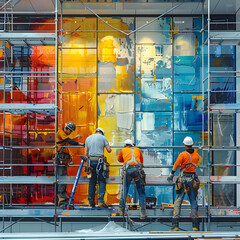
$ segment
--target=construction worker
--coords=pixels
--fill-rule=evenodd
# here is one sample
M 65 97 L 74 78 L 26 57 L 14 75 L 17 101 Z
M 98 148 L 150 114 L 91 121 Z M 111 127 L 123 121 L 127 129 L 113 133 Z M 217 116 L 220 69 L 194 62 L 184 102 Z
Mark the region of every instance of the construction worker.
M 106 190 L 106 181 L 107 175 L 105 171 L 105 167 L 109 165 L 108 164 L 107 161 L 105 156 L 104 158 L 104 149 L 105 147 L 108 153 L 112 151 L 108 141 L 102 128 L 97 128 L 95 132 L 95 134 L 93 134 L 88 137 L 87 138 L 85 142 L 85 155 L 87 159 L 86 165 L 88 166 L 86 171 L 88 175 L 89 181 L 88 196 L 89 206 L 91 207 L 95 207 L 95 200 L 96 184 L 98 183 L 99 187 L 98 202 L 98 206 L 101 207 L 108 208 L 104 201 L 104 197 Z
M 67 176 L 67 166 L 69 165 L 73 165 L 72 158 L 70 154 L 69 153 L 69 149 L 64 146 L 75 145 L 79 145 L 83 146 L 85 144 L 75 141 L 76 140 L 72 140 L 80 137 L 80 135 L 79 134 L 70 140 L 69 136 L 76 128 L 75 124 L 72 122 L 67 122 L 64 127 L 64 128 L 59 130 L 57 133 L 57 142 L 58 148 L 56 158 L 56 164 L 58 164 L 57 169 L 57 176 Z M 65 207 L 68 203 L 69 197 L 66 192 L 67 184 L 59 184 L 58 187 L 58 206 L 63 207 Z
M 146 212 L 145 191 L 145 174 L 142 168 L 143 161 L 143 157 L 142 153 L 140 149 L 133 146 L 132 140 L 128 139 L 124 141 L 124 147 L 121 151 L 118 157 L 118 161 L 124 164 L 122 177 L 123 181 L 123 188 L 121 196 L 120 205 L 120 210 L 119 214 L 124 216 L 126 199 L 131 182 L 132 182 L 133 179 L 136 185 L 139 196 L 140 214 L 140 219 L 145 219 L 147 216 Z
M 186 151 L 180 153 L 177 159 L 167 180 L 168 182 L 172 182 L 174 174 L 180 165 L 180 175 L 177 180 L 175 185 L 176 193 L 176 198 L 174 204 L 174 210 L 172 222 L 172 226 L 171 231 L 179 231 L 179 221 L 181 209 L 181 205 L 184 199 L 185 193 L 187 193 L 190 201 L 191 206 L 191 210 L 192 222 L 193 231 L 198 231 L 199 229 L 198 213 L 197 194 L 200 183 L 198 178 L 196 174 L 196 169 L 199 159 L 199 155 L 192 147 L 193 143 L 193 139 L 190 137 L 185 137 L 183 141 Z

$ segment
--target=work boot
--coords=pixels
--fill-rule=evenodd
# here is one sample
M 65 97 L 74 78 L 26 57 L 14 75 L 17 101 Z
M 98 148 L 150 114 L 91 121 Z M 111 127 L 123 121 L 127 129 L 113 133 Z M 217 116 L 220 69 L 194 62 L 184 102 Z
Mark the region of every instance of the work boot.
M 195 231 L 199 231 L 199 219 L 197 218 L 192 218 L 192 230 Z
M 172 226 L 170 230 L 171 231 L 179 231 L 179 227 L 175 226 Z
M 108 205 L 104 203 L 98 203 L 98 207 L 107 208 L 108 208 Z
M 146 210 L 144 209 L 140 211 L 140 219 L 142 220 L 146 219 L 147 215 Z
M 59 194 L 58 197 L 58 206 L 65 208 L 63 207 L 68 204 L 68 202 L 69 198 L 68 198 L 67 194 Z
M 88 207 L 93 208 L 95 207 L 95 203 L 89 203 Z
M 124 214 L 124 209 L 120 207 L 119 210 L 118 214 L 119 216 L 123 216 Z
M 179 218 L 172 218 L 172 227 L 171 227 L 170 231 L 179 231 Z

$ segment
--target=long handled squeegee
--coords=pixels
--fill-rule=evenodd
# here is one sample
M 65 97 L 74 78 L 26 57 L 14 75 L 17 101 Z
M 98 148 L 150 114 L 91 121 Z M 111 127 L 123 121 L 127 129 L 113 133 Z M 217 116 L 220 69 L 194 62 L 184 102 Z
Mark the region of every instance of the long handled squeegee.
M 85 159 L 82 155 L 80 158 L 82 159 L 78 170 L 74 185 L 72 189 L 72 191 L 70 197 L 69 202 L 66 209 L 69 210 L 70 208 L 71 203 L 74 198 L 75 193 L 76 189 L 77 186 L 79 181 L 81 172 L 83 167 L 83 164 Z

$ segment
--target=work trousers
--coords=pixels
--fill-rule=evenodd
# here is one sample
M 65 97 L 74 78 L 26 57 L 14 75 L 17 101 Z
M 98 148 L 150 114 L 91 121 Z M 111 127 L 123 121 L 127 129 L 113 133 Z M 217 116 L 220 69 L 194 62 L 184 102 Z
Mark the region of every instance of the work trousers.
M 106 190 L 106 180 L 103 175 L 103 163 L 101 166 L 99 165 L 97 160 L 90 160 L 90 166 L 92 169 L 91 177 L 89 182 L 88 195 L 88 200 L 90 205 L 94 205 L 95 203 L 94 199 L 95 199 L 96 186 L 97 182 L 99 184 L 98 195 L 98 203 L 104 203 L 104 197 Z M 99 167 L 97 172 L 97 166 Z
M 61 206 L 62 206 L 68 203 L 69 198 L 66 191 L 67 185 L 68 184 L 58 184 L 58 205 Z M 57 177 L 62 176 L 67 176 L 67 166 L 57 166 Z
M 194 193 L 192 186 L 192 180 L 193 179 L 189 178 L 188 179 L 184 181 L 185 189 L 187 189 L 187 192 L 191 206 L 191 215 L 192 219 L 193 227 L 199 228 L 198 217 L 198 210 L 197 197 Z M 174 209 L 172 225 L 176 227 L 178 227 L 181 210 L 181 207 L 185 194 L 184 188 L 181 189 L 176 192 L 176 198 L 174 204 Z
M 126 198 L 133 178 L 136 185 L 139 196 L 139 203 L 141 210 L 141 211 L 145 211 L 146 207 L 145 198 L 145 183 L 144 179 L 141 178 L 139 171 L 141 167 L 138 165 L 134 165 L 132 166 L 128 166 L 126 172 L 123 177 L 123 188 L 121 196 L 120 204 L 120 208 L 124 211 L 125 208 Z

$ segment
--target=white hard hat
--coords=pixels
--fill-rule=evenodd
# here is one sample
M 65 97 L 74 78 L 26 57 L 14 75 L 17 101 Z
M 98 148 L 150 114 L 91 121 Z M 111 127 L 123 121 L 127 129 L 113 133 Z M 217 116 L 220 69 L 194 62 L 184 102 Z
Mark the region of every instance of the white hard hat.
M 129 145 L 133 146 L 133 143 L 131 139 L 128 139 L 124 141 L 124 146 Z
M 97 127 L 96 132 L 101 132 L 104 136 L 105 134 L 105 133 L 103 129 L 102 128 L 98 128 Z
M 191 137 L 187 136 L 188 137 L 185 137 L 183 141 L 184 145 L 191 146 L 193 145 L 193 139 Z

